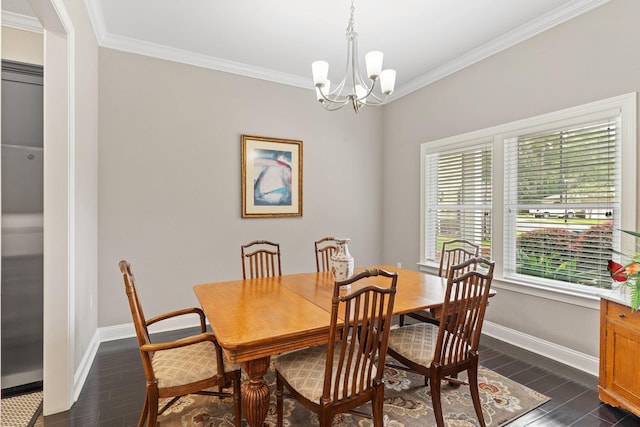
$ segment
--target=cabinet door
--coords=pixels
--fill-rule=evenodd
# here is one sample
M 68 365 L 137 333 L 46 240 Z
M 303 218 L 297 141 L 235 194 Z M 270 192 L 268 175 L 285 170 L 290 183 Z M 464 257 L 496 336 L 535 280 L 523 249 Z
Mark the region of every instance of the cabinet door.
M 631 327 L 634 322 L 629 322 L 625 320 L 631 320 L 625 313 L 619 312 L 622 317 L 616 318 L 619 306 L 614 303 L 610 308 L 610 317 L 607 322 L 606 333 L 606 368 L 605 388 L 627 400 L 634 405 L 640 406 L 640 369 L 638 369 L 638 355 L 640 355 L 640 329 Z M 637 317 L 638 313 L 631 314 Z

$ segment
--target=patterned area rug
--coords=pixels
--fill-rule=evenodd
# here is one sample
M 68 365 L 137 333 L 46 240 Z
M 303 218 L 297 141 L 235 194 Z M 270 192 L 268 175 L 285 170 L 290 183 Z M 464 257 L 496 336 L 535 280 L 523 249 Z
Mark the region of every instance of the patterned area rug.
M 424 387 L 424 378 L 414 374 L 392 368 L 386 368 L 385 375 L 386 380 L 384 425 L 392 427 L 409 427 L 419 425 L 436 425 L 428 387 Z M 539 393 L 481 366 L 479 372 L 480 395 L 486 425 L 494 427 L 504 425 L 546 402 L 549 398 Z M 182 398 L 158 418 L 160 427 L 233 427 L 233 402 L 229 399 L 225 400 L 199 395 L 190 395 Z M 454 388 L 445 383 L 442 388 L 442 397 L 445 425 L 449 427 L 474 427 L 478 425 L 468 386 Z M 318 425 L 317 417 L 292 399 L 284 399 L 284 427 L 311 426 Z M 333 426 L 342 427 L 368 427 L 373 425 L 371 419 L 341 413 L 334 418 Z M 272 392 L 269 412 L 264 426 L 276 426 L 275 397 Z M 266 377 L 272 391 L 276 388 L 273 366 Z M 370 411 L 370 406 L 364 405 L 362 411 Z M 466 379 L 466 375 L 460 375 L 460 379 Z
M 40 413 L 42 408 L 42 391 L 38 391 L 17 396 L 1 399 L 1 423 L 2 427 L 28 427 L 32 426 Z

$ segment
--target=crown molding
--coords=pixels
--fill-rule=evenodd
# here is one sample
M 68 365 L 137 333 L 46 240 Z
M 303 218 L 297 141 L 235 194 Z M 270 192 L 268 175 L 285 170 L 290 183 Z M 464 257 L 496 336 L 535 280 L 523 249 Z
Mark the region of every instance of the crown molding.
M 96 37 L 100 46 L 161 59 L 207 68 L 239 75 L 312 90 L 314 89 L 311 77 L 303 77 L 205 55 L 134 39 L 108 34 L 101 9 L 97 0 L 85 0 Z M 389 101 L 395 100 L 431 84 L 443 78 L 558 25 L 606 3 L 611 0 L 573 0 L 565 5 L 478 48 L 396 89 Z
M 571 19 L 609 2 L 611 0 L 575 0 L 555 10 L 488 43 L 412 81 L 395 91 L 393 99 L 396 99 L 418 90 L 454 73 L 513 46 Z
M 21 30 L 33 32 L 38 33 L 43 33 L 44 31 L 43 27 L 38 19 L 34 17 L 11 12 L 2 10 L 2 16 L 1 20 L 2 26 L 5 26 Z
M 125 37 L 111 35 L 107 35 L 102 39 L 101 46 L 114 49 L 157 58 L 216 70 L 293 86 L 309 89 L 313 89 L 313 83 L 311 77 L 307 78 L 232 61 L 165 46 L 145 41 L 137 40 Z
M 214 57 L 165 46 L 149 42 L 111 34 L 107 32 L 102 10 L 96 0 L 85 0 L 86 5 L 98 44 L 103 47 L 186 64 L 274 82 L 313 90 L 313 83 L 311 77 L 307 78 L 280 72 Z
M 89 18 L 93 28 L 99 46 L 103 46 L 104 39 L 108 34 L 106 28 L 103 14 L 102 9 L 98 4 L 98 0 L 85 0 L 85 6 L 88 12 Z

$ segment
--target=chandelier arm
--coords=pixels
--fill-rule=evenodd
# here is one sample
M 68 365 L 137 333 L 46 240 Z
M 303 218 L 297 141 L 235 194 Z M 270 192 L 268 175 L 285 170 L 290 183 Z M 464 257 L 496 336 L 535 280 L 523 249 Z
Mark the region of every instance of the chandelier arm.
M 342 106 L 350 101 L 348 95 L 341 95 L 342 90 L 345 84 L 345 79 L 343 78 L 339 85 L 332 91 L 326 94 L 320 89 L 320 94 L 324 101 L 332 103 L 338 103 Z
M 369 96 L 373 96 L 375 99 L 379 99 L 373 93 L 373 91 L 375 87 L 376 80 L 375 79 L 371 80 L 371 83 L 370 88 L 360 77 L 359 81 L 360 80 L 362 86 L 367 89 L 367 90 L 366 94 L 362 95 L 363 96 L 357 98 L 357 100 L 365 104 L 367 104 L 366 100 Z
M 333 91 L 329 92 L 327 95 L 332 95 L 336 98 L 334 99 L 340 100 L 341 98 L 345 99 L 348 97 L 345 95 L 341 95 L 346 83 L 346 76 L 345 76 Z
M 352 105 L 354 109 L 355 112 L 358 113 L 362 107 L 364 105 L 355 98 L 352 98 Z
M 324 109 L 328 111 L 335 111 L 342 108 L 343 107 L 351 100 L 347 99 L 341 102 L 331 102 L 331 100 L 328 104 L 327 102 L 322 102 L 321 104 L 323 108 Z
M 384 95 L 384 98 L 380 98 L 377 93 L 372 92 L 367 98 L 368 100 L 372 98 L 376 100 L 378 102 L 366 102 L 367 105 L 376 105 L 385 103 L 388 98 L 388 95 Z

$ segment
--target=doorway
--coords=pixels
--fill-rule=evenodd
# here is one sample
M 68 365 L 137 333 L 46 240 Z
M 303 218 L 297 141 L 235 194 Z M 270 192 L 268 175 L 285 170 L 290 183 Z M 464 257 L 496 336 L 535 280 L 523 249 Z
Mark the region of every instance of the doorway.
M 1 349 L 2 395 L 20 393 L 30 389 L 41 389 L 43 378 L 43 66 L 34 65 L 2 60 L 2 139 L 1 143 L 2 173 L 2 258 L 0 291 L 1 295 Z

